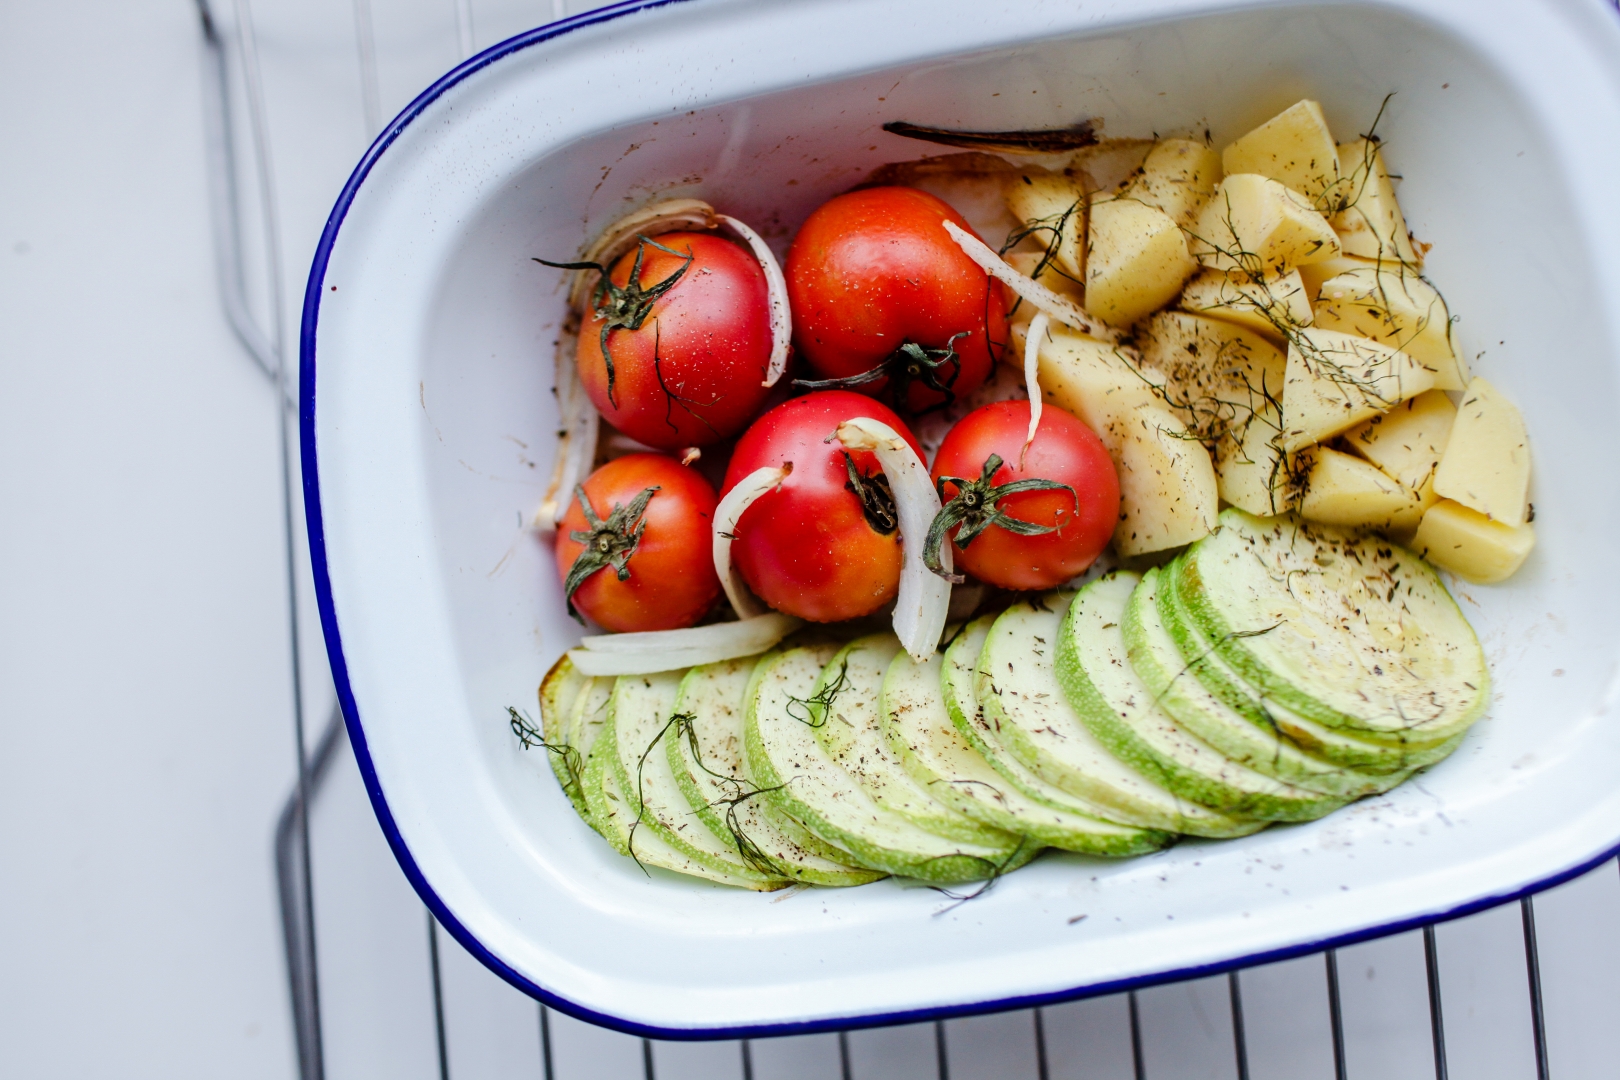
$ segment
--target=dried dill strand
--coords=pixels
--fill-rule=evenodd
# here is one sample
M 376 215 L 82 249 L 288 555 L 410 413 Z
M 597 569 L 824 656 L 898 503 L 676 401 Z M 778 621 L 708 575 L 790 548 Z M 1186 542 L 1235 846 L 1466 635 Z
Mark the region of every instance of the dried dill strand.
M 819 728 L 826 723 L 827 717 L 838 696 L 851 686 L 848 674 L 849 659 L 846 655 L 841 661 L 836 677 L 807 698 L 800 698 L 789 695 L 786 710 L 789 717 L 813 728 Z
M 507 706 L 510 728 L 524 750 L 542 748 L 559 759 L 568 778 L 563 785 L 565 793 L 571 797 L 582 796 L 583 759 L 577 748 L 567 743 L 555 744 L 547 741 L 538 726 L 524 714 L 514 707 Z

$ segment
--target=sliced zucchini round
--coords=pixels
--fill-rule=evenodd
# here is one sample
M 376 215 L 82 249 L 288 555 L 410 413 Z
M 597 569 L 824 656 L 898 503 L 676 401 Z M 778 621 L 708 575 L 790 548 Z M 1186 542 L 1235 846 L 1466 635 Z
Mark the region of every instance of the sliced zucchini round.
M 625 829 L 627 847 L 634 858 L 643 859 L 642 845 L 647 835 L 653 835 L 694 863 L 758 889 L 780 888 L 790 883 L 784 874 L 758 867 L 710 830 L 691 808 L 677 782 L 662 740 L 677 736 L 681 725 L 674 708 L 683 671 L 618 677 L 610 704 L 613 739 L 613 779 L 625 801 L 614 814 L 630 822 Z
M 1159 598 L 1161 618 L 1183 655 L 1200 657 L 1193 670 L 1204 687 L 1246 720 L 1263 731 L 1280 734 L 1324 760 L 1377 777 L 1385 791 L 1402 781 L 1412 770 L 1439 760 L 1451 752 L 1461 735 L 1440 743 L 1409 744 L 1371 739 L 1349 730 L 1327 727 L 1303 717 L 1274 700 L 1268 700 L 1229 666 L 1187 613 L 1181 599 L 1180 559 L 1160 576 Z
M 796 881 L 835 886 L 859 885 L 883 877 L 883 873 L 847 865 L 848 855 L 829 845 L 777 809 L 747 777 L 744 759 L 744 722 L 748 692 L 759 656 L 695 666 L 682 677 L 674 711 L 685 723 L 663 740 L 670 767 L 683 794 L 704 825 L 758 871 L 790 877 Z
M 1056 808 L 1029 798 L 1006 780 L 960 735 L 947 710 L 941 688 L 942 655 L 935 653 L 922 665 L 901 651 L 893 658 L 882 686 L 882 724 L 890 749 L 915 781 L 946 804 L 996 829 L 1022 834 L 1043 845 L 1092 855 L 1127 856 L 1154 850 L 1171 841 L 1171 834 L 1126 826 Z
M 1308 753 L 1277 731 L 1252 723 L 1210 691 L 1195 674 L 1204 657 L 1197 653 L 1187 658 L 1178 648 L 1161 615 L 1170 571 L 1150 570 L 1128 600 L 1121 627 L 1130 664 L 1156 702 L 1182 727 L 1231 759 L 1258 772 L 1330 796 L 1351 799 L 1386 790 L 1387 778 L 1345 768 Z
M 809 703 L 832 650 L 800 646 L 763 659 L 746 718 L 746 754 L 750 776 L 781 809 L 870 868 L 937 883 L 979 880 L 1005 873 L 1033 857 L 1039 848 L 1020 836 L 998 846 L 977 845 L 941 837 L 878 805 L 865 790 L 826 753 L 810 724 Z
M 580 673 L 565 652 L 550 669 L 540 684 L 538 696 L 542 736 L 546 745 L 541 748 L 562 790 L 581 817 L 588 819 L 589 812 L 585 802 L 583 789 L 584 755 L 569 739 L 568 729 L 573 707 L 583 686 L 591 678 Z
M 1244 816 L 1276 821 L 1314 820 L 1343 804 L 1345 800 L 1286 783 L 1239 764 L 1178 724 L 1162 707 L 1130 663 L 1123 628 L 1128 603 L 1135 590 L 1151 586 L 1159 571 L 1151 570 L 1146 580 L 1134 573 L 1114 572 L 1088 584 L 1076 595 L 1063 622 L 1057 646 L 1057 674 L 1069 702 L 1088 729 L 1121 760 L 1163 788 L 1194 802 Z
M 1270 698 L 1313 722 L 1395 741 L 1440 743 L 1461 733 L 1483 714 L 1489 699 L 1489 674 L 1477 637 L 1432 569 L 1415 555 L 1381 537 L 1299 521 L 1291 517 L 1258 519 L 1233 508 L 1222 512 L 1217 530 L 1187 552 L 1182 568 L 1181 597 L 1191 617 L 1235 671 Z
M 809 721 L 827 754 L 848 773 L 879 806 L 938 836 L 996 848 L 1016 841 L 1012 836 L 946 803 L 910 775 L 891 748 L 882 728 L 881 690 L 891 662 L 901 650 L 897 638 L 889 632 L 855 639 L 838 652 L 823 670 L 809 699 Z
M 1211 837 L 1241 836 L 1260 830 L 1267 822 L 1215 810 L 1174 793 L 1121 761 L 1095 736 L 1070 705 L 1058 677 L 1055 660 L 1062 620 L 1073 598 L 1073 593 L 1054 593 L 1015 605 L 999 616 L 988 634 L 978 667 L 976 689 L 985 717 L 1012 755 L 1048 782 L 1108 808 L 1112 815 L 1166 830 Z

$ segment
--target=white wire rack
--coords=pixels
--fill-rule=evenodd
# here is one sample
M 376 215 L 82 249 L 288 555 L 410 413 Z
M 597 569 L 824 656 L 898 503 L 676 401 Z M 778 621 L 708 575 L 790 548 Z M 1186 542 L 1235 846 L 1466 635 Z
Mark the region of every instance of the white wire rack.
M 741 1042 L 659 1043 L 597 1029 L 540 1006 L 498 981 L 440 931 L 399 875 L 371 817 L 332 697 L 313 627 L 295 462 L 294 397 L 288 348 L 298 311 L 288 304 L 336 190 L 383 117 L 461 57 L 528 27 L 603 5 L 582 0 L 352 0 L 349 6 L 313 1 L 195 0 L 202 48 L 204 113 L 222 304 L 244 352 L 266 377 L 279 404 L 296 783 L 275 826 L 274 845 L 298 1065 L 303 1080 L 354 1076 L 543 1077 L 547 1080 L 738 1078 L 742 1080 L 974 1080 L 979 1077 L 1288 1080 L 1620 1076 L 1620 878 L 1612 862 L 1556 890 L 1453 923 L 1248 971 L 1060 1006 L 906 1027 Z M 312 744 L 306 717 L 330 716 Z

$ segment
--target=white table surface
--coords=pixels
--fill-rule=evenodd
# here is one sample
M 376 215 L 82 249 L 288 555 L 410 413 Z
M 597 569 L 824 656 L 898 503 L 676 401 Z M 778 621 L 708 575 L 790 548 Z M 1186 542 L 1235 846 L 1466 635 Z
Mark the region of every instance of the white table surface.
M 12 0 L 0 9 L 0 634 L 0 1074 L 23 1077 L 292 1077 L 296 1072 L 271 853 L 271 827 L 295 775 L 276 396 L 230 335 L 218 300 L 203 148 L 201 47 L 196 10 L 187 0 Z M 391 860 L 346 749 L 312 813 L 314 880 L 328 1077 L 440 1076 L 424 910 Z M 353 6 L 333 0 L 259 0 L 255 6 L 285 266 L 284 330 L 292 336 L 304 272 L 327 209 L 368 139 Z M 1612 863 L 1537 900 L 1552 1076 L 1614 1077 L 1620 1065 L 1620 876 Z M 1512 905 L 1439 928 L 1451 1077 L 1534 1077 L 1520 911 Z M 1433 1076 L 1422 947 L 1415 933 L 1340 951 L 1348 1067 L 1357 1080 Z M 439 934 L 448 1073 L 457 1079 L 542 1076 L 538 1008 Z M 1323 1080 L 1334 1075 L 1321 956 L 1250 970 L 1243 977 L 1251 1075 L 1258 1080 Z M 1226 981 L 1218 977 L 1140 993 L 1145 1073 L 1154 1080 L 1235 1077 Z M 459 57 L 456 0 L 371 0 L 380 109 L 388 116 Z M 1127 1078 L 1133 1074 L 1125 998 L 1118 996 L 1044 1010 L 1051 1078 Z M 947 1059 L 952 1080 L 1037 1077 L 1032 1013 L 948 1022 Z M 642 1043 L 551 1014 L 555 1076 L 562 1080 L 643 1076 Z M 861 1080 L 937 1076 L 934 1029 L 927 1025 L 850 1035 L 850 1073 Z M 753 1074 L 761 1080 L 830 1080 L 840 1075 L 839 1040 L 832 1034 L 752 1043 Z M 725 1043 L 653 1046 L 658 1077 L 742 1078 L 740 1047 Z M 481 47 L 558 14 L 551 1 L 472 0 L 474 43 Z M 306 584 L 301 623 L 311 739 L 330 710 L 331 693 Z

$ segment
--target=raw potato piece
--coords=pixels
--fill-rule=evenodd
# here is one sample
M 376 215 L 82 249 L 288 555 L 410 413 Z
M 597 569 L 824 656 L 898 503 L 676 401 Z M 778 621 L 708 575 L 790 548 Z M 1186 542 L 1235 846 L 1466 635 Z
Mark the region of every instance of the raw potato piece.
M 1305 519 L 1333 525 L 1385 527 L 1391 519 L 1421 511 L 1419 497 L 1372 465 L 1353 456 L 1325 447 L 1319 447 L 1306 452 L 1313 458 L 1299 512 Z
M 1335 331 L 1312 328 L 1299 332 L 1289 346 L 1283 399 L 1284 419 L 1282 449 L 1292 451 L 1323 440 L 1434 386 L 1434 373 L 1402 352 L 1374 342 Z
M 1368 338 L 1396 347 L 1436 371 L 1436 388 L 1443 390 L 1462 390 L 1467 384 L 1466 365 L 1453 346 L 1449 311 L 1439 292 L 1415 274 L 1397 265 L 1385 264 L 1350 271 L 1322 283 L 1315 307 L 1315 325 Z
M 1034 228 L 1024 243 L 1032 243 L 1042 250 L 1051 250 L 1059 270 L 1077 280 L 1082 279 L 1085 260 L 1085 197 L 1081 186 L 1072 178 L 1062 174 L 1030 169 L 1009 180 L 1006 196 L 1007 208 L 1026 230 Z
M 1193 255 L 1205 266 L 1223 270 L 1239 270 L 1256 277 L 1284 274 L 1302 265 L 1339 256 L 1339 239 L 1325 218 L 1302 196 L 1276 181 L 1253 173 L 1228 175 L 1200 213 L 1189 245 Z
M 1340 157 L 1319 104 L 1310 100 L 1302 100 L 1226 147 L 1221 156 L 1225 174 L 1256 173 L 1278 181 L 1314 201 L 1338 181 L 1340 173 Z
M 1210 457 L 1171 410 L 1162 406 L 1145 406 L 1115 417 L 1097 431 L 1118 470 L 1121 494 L 1120 520 L 1113 537 L 1114 551 L 1124 558 L 1184 546 L 1210 533 L 1218 514 L 1218 487 Z
M 1428 510 L 1440 502 L 1439 496 L 1435 494 L 1432 478 L 1416 491 L 1416 503 L 1412 506 L 1391 518 L 1384 528 L 1386 535 L 1400 543 L 1410 546 L 1415 534 Z
M 1518 526 L 1526 523 L 1530 460 L 1526 430 L 1518 409 L 1486 380 L 1475 377 L 1464 396 L 1435 477 L 1435 491 L 1443 498 L 1452 499 L 1506 526 Z
M 1333 278 L 1350 271 L 1387 265 L 1397 269 L 1399 264 L 1380 263 L 1375 260 L 1341 254 L 1337 256 L 1308 264 L 1298 269 L 1308 300 L 1314 304 L 1324 283 Z
M 1412 397 L 1384 414 L 1374 417 L 1346 434 L 1345 441 L 1349 447 L 1407 488 L 1417 491 L 1429 484 L 1445 450 L 1458 411 L 1445 393 L 1437 389 Z
M 1343 207 L 1331 219 L 1339 236 L 1344 254 L 1387 261 L 1392 260 L 1415 267 L 1422 261 L 1412 243 L 1388 173 L 1376 141 L 1358 139 L 1338 147 L 1339 158 L 1345 178 L 1330 196 Z
M 1411 544 L 1412 549 L 1436 565 L 1476 584 L 1493 584 L 1504 580 L 1517 571 L 1535 545 L 1534 526 L 1527 523 L 1514 527 L 1493 521 L 1465 506 L 1449 500 L 1441 500 L 1426 512 Z
M 1239 325 L 1203 315 L 1168 310 L 1155 315 L 1137 332 L 1144 373 L 1162 385 L 1161 395 L 1199 439 L 1213 450 L 1220 446 L 1234 427 L 1242 427 L 1269 399 L 1281 399 L 1286 356 L 1264 338 Z
M 1163 405 L 1162 399 L 1149 379 L 1119 347 L 1078 334 L 1053 324 L 1038 353 L 1038 377 L 1043 399 L 1078 417 L 1096 432 L 1113 417 L 1145 405 Z
M 1186 284 L 1178 304 L 1184 310 L 1223 319 L 1262 333 L 1280 343 L 1284 339 L 1285 331 L 1310 326 L 1313 321 L 1312 305 L 1298 270 L 1282 275 L 1253 279 L 1241 271 L 1228 272 L 1206 268 Z
M 1201 141 L 1173 138 L 1157 142 L 1144 161 L 1140 173 L 1129 182 L 1120 193 L 1120 198 L 1129 198 L 1161 210 L 1180 226 L 1191 226 L 1196 219 L 1198 212 L 1214 191 L 1222 176 L 1221 156 Z
M 1256 517 L 1269 517 L 1289 511 L 1297 505 L 1303 476 L 1308 472 L 1308 461 L 1302 466 L 1297 459 L 1302 455 L 1286 455 L 1280 447 L 1281 411 L 1275 403 L 1267 403 L 1232 433 L 1233 437 L 1220 448 L 1216 460 L 1219 496 L 1222 500 Z
M 1197 268 L 1181 229 L 1164 211 L 1134 200 L 1119 198 L 1098 200 L 1091 206 L 1085 279 L 1086 308 L 1093 314 L 1114 326 L 1127 326 L 1171 301 Z
M 1045 257 L 1042 252 L 1016 251 L 1002 256 L 1008 264 L 1018 271 L 1078 305 L 1082 305 L 1083 295 L 1080 281 L 1061 269 L 1054 255 L 1044 267 L 1040 265 Z M 1035 311 L 1033 304 L 1021 304 L 1013 317 L 1015 321 L 1027 326 Z

